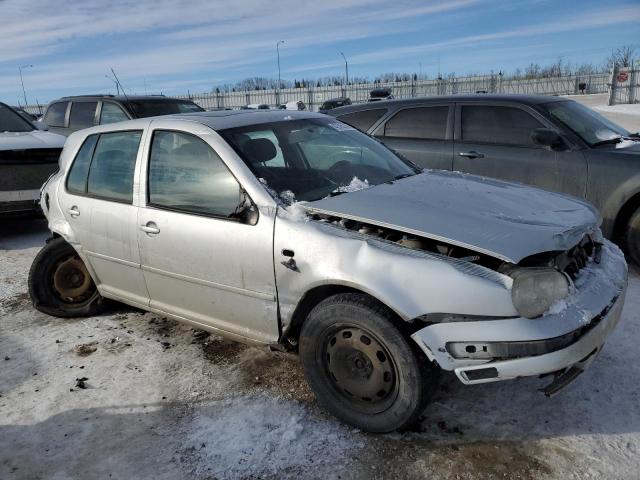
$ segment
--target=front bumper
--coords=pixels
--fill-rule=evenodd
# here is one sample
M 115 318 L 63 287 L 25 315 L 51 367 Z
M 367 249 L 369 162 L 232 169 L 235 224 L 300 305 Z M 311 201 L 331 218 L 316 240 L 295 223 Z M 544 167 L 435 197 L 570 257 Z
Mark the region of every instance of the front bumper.
M 445 370 L 453 371 L 464 384 L 483 383 L 544 374 L 571 371 L 571 380 L 577 376 L 576 370 L 583 371 L 599 353 L 607 337 L 619 321 L 623 307 L 627 283 L 627 267 L 622 254 L 613 244 L 606 242 L 600 264 L 590 263 L 581 273 L 576 282 L 576 291 L 565 300 L 567 307 L 555 313 L 550 313 L 536 319 L 516 318 L 462 322 L 440 323 L 428 326 L 414 333 L 412 337 L 431 360 L 436 362 Z M 548 341 L 574 333 L 580 333 L 570 345 L 544 354 L 514 358 L 486 359 L 453 357 L 447 345 L 458 343 L 470 343 L 478 346 L 487 345 L 491 352 L 491 346 L 503 342 L 513 344 L 531 342 Z

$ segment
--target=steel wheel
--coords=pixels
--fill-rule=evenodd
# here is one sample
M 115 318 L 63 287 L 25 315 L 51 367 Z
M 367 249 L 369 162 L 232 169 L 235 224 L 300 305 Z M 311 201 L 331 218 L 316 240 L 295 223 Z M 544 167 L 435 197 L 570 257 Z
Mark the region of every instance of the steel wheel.
M 93 295 L 96 289 L 95 285 L 84 264 L 77 254 L 66 258 L 59 262 L 55 268 L 52 278 L 54 292 L 66 303 L 78 303 L 82 302 Z
M 329 374 L 333 388 L 356 409 L 364 413 L 372 414 L 386 411 L 394 402 L 398 394 L 397 382 L 398 374 L 397 369 L 384 344 L 371 333 L 361 328 L 348 325 L 342 325 L 329 334 L 323 350 L 325 367 Z

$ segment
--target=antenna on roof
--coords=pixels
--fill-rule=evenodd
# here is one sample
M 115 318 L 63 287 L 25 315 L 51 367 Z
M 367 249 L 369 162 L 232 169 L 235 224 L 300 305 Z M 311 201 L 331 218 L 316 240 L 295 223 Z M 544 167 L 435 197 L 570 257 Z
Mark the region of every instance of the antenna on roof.
M 124 88 L 116 74 L 113 68 L 110 68 L 111 71 L 117 83 L 122 91 L 124 96 L 128 103 L 129 100 Z

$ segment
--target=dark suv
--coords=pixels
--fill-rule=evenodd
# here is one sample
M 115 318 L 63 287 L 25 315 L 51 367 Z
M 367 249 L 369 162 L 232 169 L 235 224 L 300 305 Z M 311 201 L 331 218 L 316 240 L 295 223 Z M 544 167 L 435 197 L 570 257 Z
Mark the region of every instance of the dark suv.
M 64 97 L 49 104 L 43 118 L 43 122 L 48 126 L 50 131 L 67 136 L 75 131 L 96 125 L 112 123 L 131 119 L 180 113 L 199 112 L 204 110 L 192 101 L 159 96 L 125 96 L 103 95 L 85 95 L 83 96 Z
M 625 246 L 634 261 L 640 265 L 640 138 L 638 133 L 631 133 L 581 104 L 563 97 L 485 94 L 430 97 L 360 104 L 331 110 L 329 114 L 346 123 L 378 138 L 389 147 L 421 167 L 457 171 L 520 182 L 584 198 L 596 206 L 603 215 L 603 234 Z M 540 223 L 553 222 L 554 218 L 541 218 Z

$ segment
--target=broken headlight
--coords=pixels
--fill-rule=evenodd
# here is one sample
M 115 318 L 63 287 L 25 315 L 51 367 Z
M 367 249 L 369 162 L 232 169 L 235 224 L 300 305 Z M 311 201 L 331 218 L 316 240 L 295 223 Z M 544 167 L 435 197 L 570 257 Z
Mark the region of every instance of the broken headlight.
M 528 318 L 535 318 L 540 316 L 545 312 L 556 302 L 566 297 L 569 293 L 569 284 L 568 280 L 564 274 L 556 270 L 548 268 L 522 268 L 510 274 L 514 280 L 511 294 L 513 303 L 515 308 L 521 316 Z

